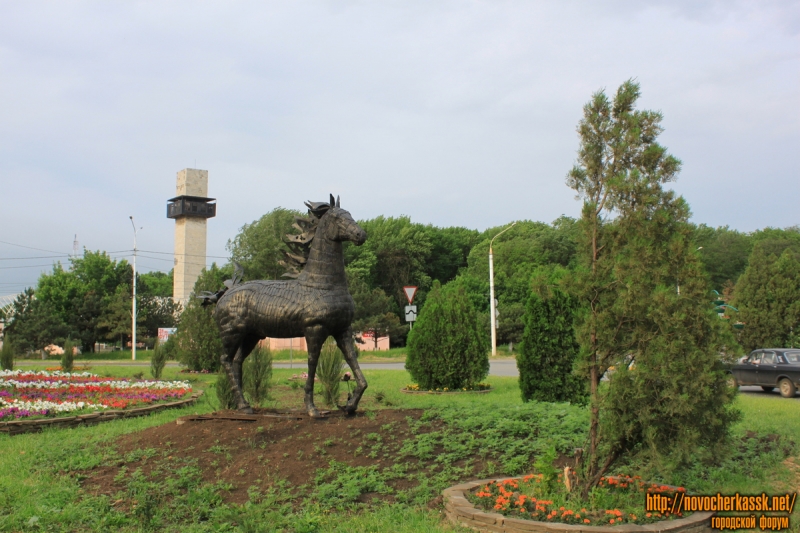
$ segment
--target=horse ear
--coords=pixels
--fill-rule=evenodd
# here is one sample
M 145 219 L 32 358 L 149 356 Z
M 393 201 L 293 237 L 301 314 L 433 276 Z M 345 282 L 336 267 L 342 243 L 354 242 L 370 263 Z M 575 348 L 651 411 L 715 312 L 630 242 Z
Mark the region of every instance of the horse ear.
M 332 206 L 324 202 L 312 202 L 308 201 L 304 203 L 308 208 L 310 213 L 317 218 L 321 218 Z
M 336 203 L 333 195 L 331 193 L 330 196 L 330 201 L 329 203 L 331 207 L 335 207 L 336 205 Z
M 339 208 L 340 206 L 340 198 L 337 194 L 336 203 L 336 207 Z

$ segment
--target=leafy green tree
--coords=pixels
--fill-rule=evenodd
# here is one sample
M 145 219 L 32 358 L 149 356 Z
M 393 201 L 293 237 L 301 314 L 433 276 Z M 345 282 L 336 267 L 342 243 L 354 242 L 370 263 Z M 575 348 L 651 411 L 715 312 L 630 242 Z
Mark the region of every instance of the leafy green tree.
M 499 304 L 499 329 L 503 330 L 501 342 L 517 341 L 522 332 L 520 320 L 529 296 L 531 275 L 538 266 L 552 264 L 566 266 L 574 262 L 577 236 L 577 222 L 573 219 L 562 216 L 550 225 L 541 222 L 519 221 L 513 228 L 494 241 L 495 290 Z M 456 282 L 465 287 L 479 312 L 486 313 L 488 323 L 489 300 L 488 261 L 489 241 L 505 226 L 487 229 L 481 236 L 481 241 L 472 248 L 467 259 L 467 266 L 460 271 Z
M 523 339 L 517 359 L 520 389 L 523 401 L 538 401 L 583 403 L 586 399 L 586 381 L 572 371 L 580 349 L 575 337 L 574 321 L 577 310 L 577 300 L 563 291 L 558 285 L 566 270 L 540 267 L 534 275 L 535 291 L 531 293 L 525 310 Z
M 793 248 L 800 245 L 800 226 L 794 226 L 783 229 L 769 227 L 753 232 L 751 236 L 754 245 L 760 243 L 768 254 L 780 255 L 786 248 L 791 247 Z
M 69 334 L 69 328 L 51 303 L 37 298 L 34 289 L 28 287 L 14 300 L 12 318 L 5 328 L 5 333 L 14 337 L 17 349 L 23 353 L 40 350 L 50 344 L 60 344 Z
M 726 337 L 708 302 L 709 290 L 696 250 L 687 202 L 662 186 L 675 179 L 682 163 L 656 142 L 663 118 L 659 112 L 635 110 L 640 93 L 639 85 L 630 80 L 621 85 L 612 101 L 600 90 L 586 106 L 578 130 L 581 140 L 577 165 L 568 173 L 567 182 L 583 200 L 578 270 L 564 281 L 584 312 L 579 315 L 576 335 L 581 346 L 582 369 L 589 377 L 590 407 L 589 448 L 584 467 L 584 496 L 623 454 L 643 448 L 653 457 L 674 457 L 684 461 L 689 454 L 712 449 L 724 439 L 736 413 L 732 408 L 733 391 L 725 385 L 725 375 L 717 356 L 733 339 Z M 600 380 L 614 366 L 608 385 L 601 390 Z
M 298 233 L 293 229 L 294 217 L 303 215 L 298 211 L 278 207 L 263 216 L 258 220 L 244 225 L 234 239 L 228 241 L 227 248 L 231 255 L 231 260 L 239 263 L 243 267 L 246 279 L 280 279 L 287 269 L 280 263 L 284 258 L 283 252 L 288 250 L 284 242 L 285 236 L 290 233 Z
M 55 315 L 52 319 L 66 325 L 69 335 L 80 340 L 84 351 L 92 351 L 96 341 L 105 337 L 108 333 L 100 323 L 107 311 L 106 307 L 116 298 L 120 285 L 125 284 L 129 287 L 132 280 L 132 269 L 125 260 L 117 261 L 110 258 L 105 252 L 84 250 L 84 256 L 70 259 L 70 265 L 67 270 L 59 263 L 55 264 L 51 273 L 40 276 L 36 291 L 36 299 L 42 302 L 47 310 Z
M 426 264 L 426 272 L 431 279 L 440 281 L 440 283 L 445 284 L 455 278 L 459 271 L 467 266 L 467 258 L 471 250 L 481 239 L 481 235 L 478 231 L 460 227 L 451 227 L 441 228 L 429 225 L 423 228 L 431 244 L 431 251 L 429 259 Z
M 735 284 L 739 277 L 745 270 L 753 244 L 753 239 L 748 235 L 731 229 L 727 226 L 713 228 L 701 223 L 695 230 L 695 242 L 701 248 L 700 256 L 713 288 L 721 292 L 729 284 Z
M 97 334 L 108 340 L 115 340 L 120 339 L 124 347 L 132 332 L 132 292 L 130 286 L 126 284 L 121 284 L 117 288 L 114 294 L 110 296 L 106 299 L 107 303 L 104 308 L 102 313 L 97 322 Z M 137 311 L 137 336 L 143 336 L 145 333 L 145 329 L 139 318 L 139 314 Z
M 15 354 L 14 348 L 10 336 L 6 333 L 3 338 L 3 345 L 0 351 L 0 369 L 9 371 L 13 370 Z
M 408 337 L 408 352 L 405 366 L 412 378 L 423 389 L 447 388 L 453 390 L 472 387 L 487 376 L 489 369 L 487 336 L 479 321 L 477 313 L 462 287 L 441 287 L 438 282 L 434 282 L 426 303 Z
M 524 324 L 525 306 L 515 302 L 505 304 L 502 309 L 498 307 L 499 316 L 497 322 L 497 340 L 499 344 L 518 343 L 522 341 L 525 326 Z M 485 321 L 488 324 L 488 314 Z
M 764 240 L 755 245 L 749 261 L 749 265 L 737 284 L 735 291 L 735 305 L 739 310 L 737 318 L 746 324 L 737 337 L 746 350 L 769 347 L 784 347 L 792 344 L 794 331 L 800 329 L 800 242 L 795 243 L 790 240 L 784 240 L 781 247 L 775 240 Z
M 175 334 L 176 356 L 180 363 L 186 366 L 191 370 L 217 371 L 220 366 L 220 358 L 223 353 L 223 347 L 218 328 L 213 316 L 213 306 L 204 307 L 200 305 L 200 300 L 196 298 L 190 298 L 182 314 Z M 219 269 L 215 263 L 210 268 L 203 270 L 195 284 L 193 294 L 198 294 L 204 291 L 216 292 L 223 284 L 224 280 L 232 277 L 232 269 L 229 265 Z
M 167 273 L 155 271 L 145 273 L 137 274 L 137 292 L 138 294 L 164 298 L 172 298 L 173 292 L 174 278 L 173 280 L 174 270 Z
M 354 300 L 356 310 L 352 326 L 353 331 L 370 334 L 373 338 L 373 349 L 377 350 L 378 338 L 388 336 L 393 342 L 404 341 L 407 333 L 407 327 L 401 324 L 396 312 L 396 303 L 379 288 L 370 289 L 368 285 L 359 278 L 351 276 L 349 284 L 351 294 Z
M 137 322 L 146 337 L 156 337 L 158 333 L 158 328 L 168 328 L 175 327 L 182 308 L 180 304 L 175 301 L 170 297 L 163 297 L 146 294 L 139 296 L 137 293 Z
M 408 217 L 388 218 L 380 216 L 374 219 L 358 222 L 368 235 L 366 243 L 358 247 L 350 245 L 345 247 L 345 263 L 350 273 L 358 276 L 373 288 L 380 288 L 395 301 L 399 309 L 407 303 L 402 286 L 411 285 L 420 287 L 416 298 L 419 304 L 423 304 L 426 293 L 431 284 L 431 278 L 427 269 L 432 250 L 432 244 L 426 226 L 412 223 Z

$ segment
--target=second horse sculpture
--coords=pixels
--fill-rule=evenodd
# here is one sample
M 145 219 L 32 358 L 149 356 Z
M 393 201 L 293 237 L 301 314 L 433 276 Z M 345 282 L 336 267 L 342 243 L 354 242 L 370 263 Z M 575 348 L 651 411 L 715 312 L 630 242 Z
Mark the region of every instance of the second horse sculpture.
M 281 338 L 305 337 L 308 351 L 308 375 L 305 386 L 305 408 L 311 417 L 321 416 L 313 401 L 315 374 L 321 348 L 328 336 L 333 336 L 352 371 L 357 385 L 343 409 L 348 414 L 354 413 L 367 384 L 359 365 L 351 327 L 355 309 L 353 299 L 349 293 L 345 273 L 342 242 L 349 241 L 361 246 L 367 237 L 365 232 L 331 195 L 330 202 L 308 202 L 310 219 L 297 218 L 296 227 L 305 233 L 289 237 L 289 247 L 300 254 L 286 254 L 291 263 L 303 267 L 302 271 L 286 274 L 297 278 L 290 280 L 259 280 L 237 284 L 236 275 L 225 290 L 204 298 L 209 302 L 218 301 L 214 314 L 218 325 L 225 352 L 221 359 L 222 365 L 229 377 L 240 411 L 253 413 L 242 392 L 242 363 L 261 339 L 266 337 Z

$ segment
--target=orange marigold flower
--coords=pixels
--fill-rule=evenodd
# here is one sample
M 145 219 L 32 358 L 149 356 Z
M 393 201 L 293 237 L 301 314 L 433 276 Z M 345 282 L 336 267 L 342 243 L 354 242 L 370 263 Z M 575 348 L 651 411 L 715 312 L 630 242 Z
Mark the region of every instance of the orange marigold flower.
M 609 520 L 610 525 L 611 524 L 614 524 L 615 522 L 615 518 L 614 520 L 613 518 Z
M 590 522 L 590 520 L 588 519 L 584 519 L 583 522 L 587 524 L 591 523 Z

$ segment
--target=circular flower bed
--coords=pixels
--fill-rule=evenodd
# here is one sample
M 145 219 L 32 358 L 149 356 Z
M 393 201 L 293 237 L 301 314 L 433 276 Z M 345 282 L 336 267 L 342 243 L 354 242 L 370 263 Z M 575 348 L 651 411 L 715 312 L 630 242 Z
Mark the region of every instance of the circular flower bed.
M 436 394 L 473 392 L 471 393 L 480 392 L 488 392 L 491 390 L 491 386 L 487 383 L 479 383 L 470 387 L 450 389 L 446 387 L 431 389 L 421 389 L 418 384 L 410 384 L 401 390 L 401 392 L 410 393 L 419 393 Z
M 473 492 L 468 494 L 468 499 L 478 508 L 517 518 L 547 522 L 596 525 L 646 524 L 684 516 L 679 512 L 674 515 L 647 512 L 644 507 L 646 494 L 659 494 L 672 497 L 678 492 L 685 492 L 684 488 L 643 482 L 638 476 L 613 476 L 601 478 L 600 483 L 590 493 L 590 500 L 594 506 L 587 502 L 575 502 L 567 498 L 568 493 L 556 491 L 552 496 L 545 494 L 542 474 L 531 474 L 520 479 L 516 478 L 489 482 L 479 487 Z
M 77 373 L 18 371 L 0 371 L 0 421 L 34 417 L 46 417 L 64 413 L 71 413 L 83 411 L 96 411 L 109 408 L 123 409 L 179 399 L 191 392 L 191 385 L 184 381 L 156 381 L 119 378 L 105 378 L 86 372 Z

